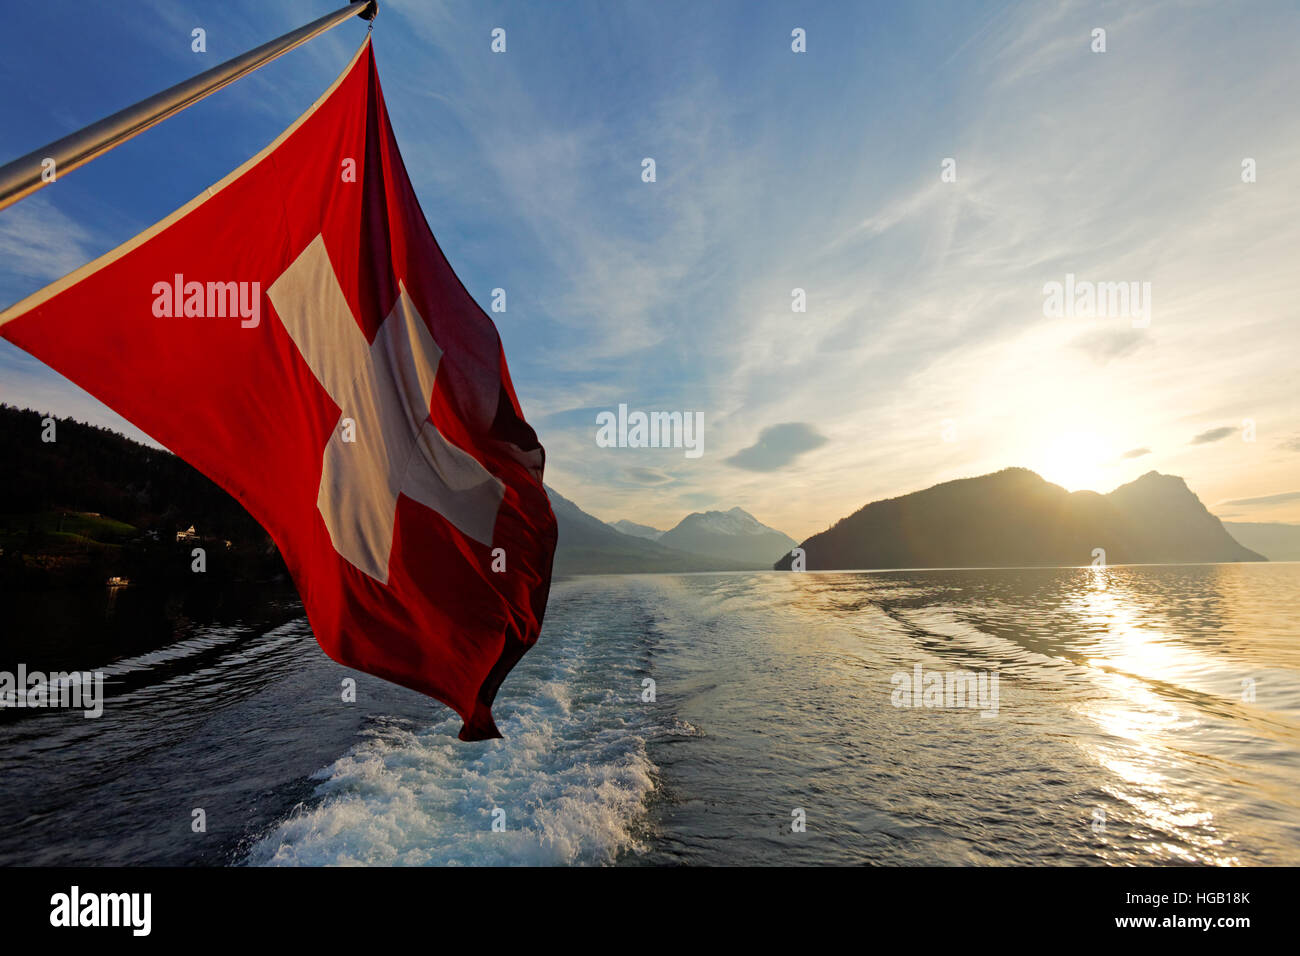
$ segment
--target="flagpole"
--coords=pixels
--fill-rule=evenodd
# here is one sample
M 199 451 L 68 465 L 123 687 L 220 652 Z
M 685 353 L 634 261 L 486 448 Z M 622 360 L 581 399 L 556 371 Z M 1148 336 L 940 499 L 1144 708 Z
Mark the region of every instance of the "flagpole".
M 377 13 L 377 0 L 351 0 L 349 5 L 167 89 L 0 167 L 0 210 L 49 184 L 44 174 L 50 160 L 54 161 L 53 172 L 57 177 L 73 170 L 219 90 L 355 15 L 372 21 Z

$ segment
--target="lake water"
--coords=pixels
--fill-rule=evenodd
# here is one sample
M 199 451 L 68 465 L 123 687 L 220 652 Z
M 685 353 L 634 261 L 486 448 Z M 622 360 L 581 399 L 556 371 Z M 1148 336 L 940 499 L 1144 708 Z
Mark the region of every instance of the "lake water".
M 1300 864 L 1300 564 L 1248 564 L 1112 568 L 588 577 L 556 581 L 542 638 L 504 685 L 495 710 L 505 740 L 467 744 L 454 739 L 460 721 L 426 698 L 336 666 L 317 647 L 301 616 L 178 628 L 170 644 L 114 660 L 102 719 L 55 711 L 0 711 L 0 863 L 412 864 Z M 967 699 L 918 692 L 971 674 Z M 12 635 L 0 641 L 6 661 L 41 635 Z M 342 702 L 339 682 L 357 676 L 358 702 Z M 66 667 L 70 637 L 49 637 Z M 196 809 L 204 810 L 206 833 L 191 827 Z

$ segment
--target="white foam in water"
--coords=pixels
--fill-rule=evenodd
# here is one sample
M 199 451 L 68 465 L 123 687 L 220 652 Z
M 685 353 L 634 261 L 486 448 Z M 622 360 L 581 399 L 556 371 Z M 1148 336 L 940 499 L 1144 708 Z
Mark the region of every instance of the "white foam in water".
M 538 711 L 510 722 L 505 740 L 469 746 L 454 739 L 459 720 L 450 720 L 421 732 L 397 726 L 383 727 L 321 774 L 320 805 L 294 814 L 252 849 L 248 862 L 265 865 L 470 865 L 603 863 L 636 844 L 630 828 L 641 812 L 643 798 L 654 786 L 643 740 L 634 736 L 596 741 L 591 749 L 581 741 L 556 739 L 566 729 L 562 713 Z M 506 832 L 492 832 L 492 810 L 504 808 Z
M 648 709 L 638 704 L 639 678 L 625 642 L 556 621 L 509 682 L 511 693 L 497 704 L 503 740 L 467 744 L 454 739 L 461 722 L 453 717 L 422 728 L 404 720 L 378 718 L 360 743 L 317 776 L 316 800 L 292 814 L 252 847 L 247 862 L 254 865 L 545 865 L 610 863 L 622 852 L 641 848 L 636 835 L 646 796 L 655 788 L 654 767 L 646 753 L 646 737 L 655 734 Z M 505 810 L 505 832 L 492 832 L 493 808 Z

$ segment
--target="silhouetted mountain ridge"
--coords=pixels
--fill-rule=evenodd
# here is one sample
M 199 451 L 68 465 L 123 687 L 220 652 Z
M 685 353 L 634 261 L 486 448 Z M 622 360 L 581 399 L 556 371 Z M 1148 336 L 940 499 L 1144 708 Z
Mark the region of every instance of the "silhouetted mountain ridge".
M 47 414 L 0 403 L 0 556 L 0 586 L 27 589 L 91 583 L 102 587 L 108 576 L 125 577 L 138 584 L 160 584 L 193 590 L 236 580 L 265 580 L 285 576 L 285 568 L 267 533 L 236 500 L 209 479 L 166 450 L 145 445 L 111 430 L 65 418 L 53 419 L 52 441 L 45 441 Z M 176 534 L 192 527 L 207 549 L 207 571 L 199 576 L 190 571 L 192 541 L 181 542 Z
M 1262 555 L 1271 561 L 1300 561 L 1300 524 L 1280 522 L 1249 522 L 1223 521 L 1224 528 L 1244 546 Z
M 1090 491 L 1068 492 L 1025 468 L 1009 468 L 992 474 L 946 482 L 909 495 L 873 502 L 803 543 L 807 570 L 943 567 L 1075 566 L 1093 564 L 1095 549 L 1103 549 L 1105 563 L 1176 563 L 1266 560 L 1236 542 L 1179 477 L 1152 472 L 1105 495 Z M 790 569 L 789 553 L 774 565 L 779 570 Z
M 753 570 L 768 567 L 766 563 L 735 561 L 681 551 L 644 538 L 623 533 L 583 510 L 548 485 L 546 489 L 557 520 L 558 537 L 554 565 L 555 574 L 588 574 Z

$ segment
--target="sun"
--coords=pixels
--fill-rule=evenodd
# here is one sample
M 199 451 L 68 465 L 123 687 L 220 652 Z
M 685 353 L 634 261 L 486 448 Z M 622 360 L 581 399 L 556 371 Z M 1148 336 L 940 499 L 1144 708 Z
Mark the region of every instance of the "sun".
M 1093 490 L 1103 493 L 1107 491 L 1106 446 L 1096 434 L 1088 431 L 1071 431 L 1061 433 L 1049 441 L 1046 446 L 1031 457 L 1037 466 L 1031 466 L 1041 477 L 1070 491 Z

